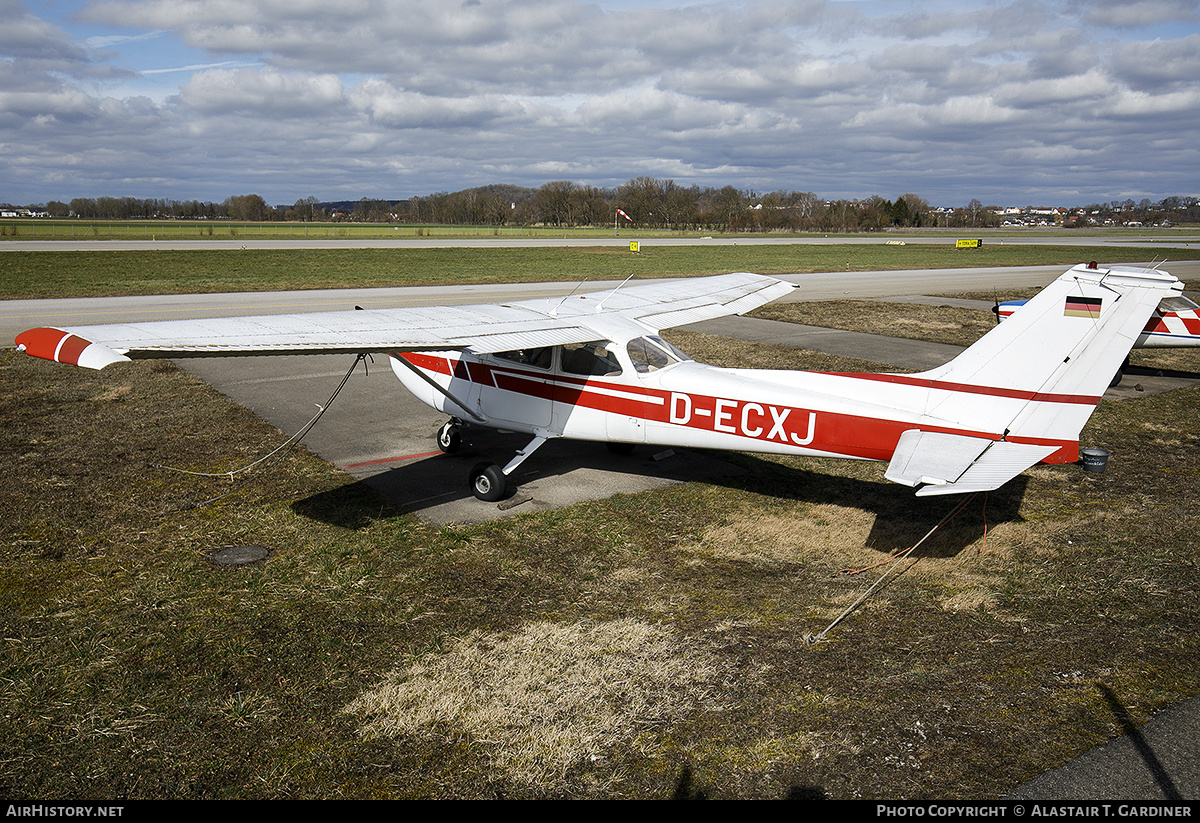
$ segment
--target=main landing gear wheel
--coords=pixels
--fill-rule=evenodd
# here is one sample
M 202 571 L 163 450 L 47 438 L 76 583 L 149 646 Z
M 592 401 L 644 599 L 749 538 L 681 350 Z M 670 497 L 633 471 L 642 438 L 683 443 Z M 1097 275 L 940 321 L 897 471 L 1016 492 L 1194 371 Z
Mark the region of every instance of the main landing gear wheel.
M 478 464 L 470 471 L 470 486 L 475 496 L 482 501 L 489 502 L 499 501 L 504 495 L 507 489 L 507 479 L 502 470 L 497 464 L 484 462 Z
M 458 451 L 461 445 L 461 433 L 454 421 L 447 421 L 438 431 L 436 438 L 439 449 L 445 453 L 454 453 Z
M 1109 385 L 1110 388 L 1118 385 L 1122 379 L 1124 370 L 1129 367 L 1130 363 L 1129 357 L 1126 357 L 1121 366 L 1112 380 Z

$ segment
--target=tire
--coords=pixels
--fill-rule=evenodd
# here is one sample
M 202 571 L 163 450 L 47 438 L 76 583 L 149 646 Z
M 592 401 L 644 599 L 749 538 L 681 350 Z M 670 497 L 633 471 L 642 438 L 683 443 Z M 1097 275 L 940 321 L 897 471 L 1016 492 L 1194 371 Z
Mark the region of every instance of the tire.
M 454 453 L 458 451 L 461 445 L 461 434 L 458 427 L 452 422 L 446 422 L 438 431 L 436 438 L 437 444 L 440 450 L 445 453 Z
M 1126 357 L 1121 366 L 1112 380 L 1109 385 L 1109 389 L 1116 386 L 1122 381 L 1124 370 L 1130 365 L 1129 361 L 1129 357 Z
M 507 479 L 500 467 L 493 463 L 479 463 L 470 472 L 470 488 L 477 499 L 487 502 L 494 502 L 503 498 L 507 490 Z

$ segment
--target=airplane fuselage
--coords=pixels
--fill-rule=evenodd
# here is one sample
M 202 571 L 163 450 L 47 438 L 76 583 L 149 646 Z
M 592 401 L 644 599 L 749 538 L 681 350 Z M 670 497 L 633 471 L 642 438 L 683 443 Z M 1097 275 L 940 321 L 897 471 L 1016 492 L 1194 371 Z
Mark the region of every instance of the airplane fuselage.
M 1011 420 L 1034 394 L 952 384 L 894 374 L 849 374 L 718 368 L 687 360 L 642 375 L 624 359 L 618 347 L 608 344 L 621 367 L 619 373 L 587 376 L 563 373 L 559 353 L 546 369 L 515 365 L 503 357 L 454 352 L 399 354 L 445 390 L 441 393 L 401 364 L 393 364 L 396 374 L 415 395 L 437 410 L 495 428 L 544 437 L 889 461 L 903 432 L 914 429 L 995 440 L 1006 437 L 1001 423 L 989 426 L 988 421 Z M 1044 462 L 1072 462 L 1078 459 L 1077 442 L 1069 433 L 1077 418 L 1087 419 L 1097 397 L 1039 397 L 1060 407 L 1063 437 L 1011 438 L 1016 442 L 1055 446 Z

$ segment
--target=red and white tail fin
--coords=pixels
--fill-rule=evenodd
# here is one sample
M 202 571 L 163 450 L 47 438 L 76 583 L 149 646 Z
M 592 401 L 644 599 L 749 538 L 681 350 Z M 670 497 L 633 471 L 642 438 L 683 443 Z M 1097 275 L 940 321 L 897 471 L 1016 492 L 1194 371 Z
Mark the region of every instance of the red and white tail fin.
M 966 430 L 999 433 L 1000 439 L 946 434 L 915 428 L 903 434 L 888 469 L 889 480 L 923 486 L 917 494 L 941 494 L 994 489 L 1036 462 L 1073 462 L 1078 459 L 1078 438 L 1083 427 L 1162 298 L 1182 291 L 1182 283 L 1166 272 L 1141 268 L 1102 268 L 1080 265 L 1071 269 L 948 364 L 911 378 L 924 379 L 942 390 L 930 392 L 929 418 L 955 422 Z

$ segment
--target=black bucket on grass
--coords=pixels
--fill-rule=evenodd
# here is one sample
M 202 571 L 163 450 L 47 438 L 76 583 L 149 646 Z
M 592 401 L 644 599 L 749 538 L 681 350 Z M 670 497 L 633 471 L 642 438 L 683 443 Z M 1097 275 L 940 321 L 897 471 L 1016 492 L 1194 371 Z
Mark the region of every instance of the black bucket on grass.
M 1094 448 L 1083 449 L 1081 453 L 1082 457 L 1081 461 L 1084 471 L 1098 474 L 1104 472 L 1110 454 L 1107 450 Z

